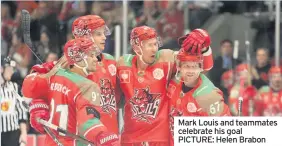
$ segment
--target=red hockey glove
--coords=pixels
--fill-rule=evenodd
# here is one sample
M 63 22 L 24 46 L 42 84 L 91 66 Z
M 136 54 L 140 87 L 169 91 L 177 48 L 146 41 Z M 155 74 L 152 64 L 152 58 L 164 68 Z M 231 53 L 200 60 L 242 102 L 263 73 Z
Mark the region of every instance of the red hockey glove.
M 257 93 L 257 91 L 255 87 L 253 86 L 249 86 L 246 88 L 245 89 L 242 94 L 243 99 L 247 101 L 248 100 L 254 100 Z
M 209 47 L 211 43 L 211 39 L 210 36 L 206 30 L 200 29 L 194 29 L 182 43 L 181 47 L 186 51 L 192 53 L 197 53 L 206 51 L 208 47 Z
M 111 132 L 100 132 L 102 133 L 98 134 L 96 138 L 97 142 L 97 146 L 120 146 L 118 135 Z
M 53 68 L 56 63 L 56 61 L 52 61 L 54 62 L 46 62 L 42 64 L 39 64 L 35 65 L 31 68 L 31 72 L 46 73 L 47 73 Z
M 30 104 L 30 110 L 29 108 L 30 114 L 30 123 L 31 125 L 34 129 L 42 134 L 46 133 L 45 132 L 43 127 L 44 126 L 37 122 L 37 118 L 39 118 L 48 121 L 50 117 L 49 111 L 49 107 L 43 99 L 33 99 Z

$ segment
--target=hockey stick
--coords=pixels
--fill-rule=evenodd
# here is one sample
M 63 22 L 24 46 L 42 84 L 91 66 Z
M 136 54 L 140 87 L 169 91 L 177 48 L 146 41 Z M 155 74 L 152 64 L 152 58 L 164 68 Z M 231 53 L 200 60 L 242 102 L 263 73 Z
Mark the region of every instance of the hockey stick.
M 43 127 L 47 134 L 51 137 L 52 137 L 52 138 L 57 145 L 60 146 L 64 146 L 62 144 L 54 134 L 49 128 L 43 125 Z M 18 99 L 20 103 L 22 103 L 24 107 L 28 110 L 29 109 L 29 105 L 24 101 L 24 98 L 23 100 L 21 96 L 20 98 L 20 96 L 17 92 L 13 90 L 12 92 L 14 92 L 14 95 L 15 93 L 17 99 Z
M 35 52 L 37 51 L 36 50 L 32 43 L 30 35 L 30 15 L 28 11 L 26 10 L 22 10 L 21 14 L 22 18 L 21 16 L 22 23 L 21 25 L 23 32 L 23 38 L 25 43 L 28 47 L 30 50 L 38 60 L 42 63 L 43 63 L 41 58 L 39 54 Z M 63 145 L 54 134 L 49 128 L 43 125 L 43 127 L 46 132 L 54 141 L 58 146 L 63 146 Z M 26 109 L 29 109 L 29 107 L 27 103 L 17 94 L 16 94 L 17 99 L 24 105 Z
M 238 116 L 242 116 L 242 108 L 243 98 L 241 97 L 239 97 L 238 102 L 239 100 L 238 107 Z
M 37 52 L 35 48 L 32 43 L 30 35 L 30 18 L 31 20 L 29 12 L 26 10 L 22 10 L 21 13 L 22 19 L 21 17 L 22 21 L 22 22 L 21 26 L 23 31 L 23 38 L 25 43 L 28 47 L 30 50 L 34 55 L 41 63 L 41 64 L 43 63 L 41 57 Z
M 252 85 L 252 81 L 251 74 L 252 73 L 251 62 L 250 47 L 250 43 L 248 39 L 248 31 L 246 31 L 245 34 L 245 38 L 246 54 L 246 58 L 248 66 L 248 73 L 249 71 L 248 78 L 248 86 L 251 86 Z M 249 115 L 252 116 L 253 116 L 254 110 L 253 112 L 254 104 L 252 99 L 250 99 L 249 102 Z M 253 98 L 252 96 L 251 98 Z
M 234 44 L 233 57 L 235 61 L 233 63 L 235 64 L 232 64 L 232 68 L 235 68 L 236 68 L 237 64 L 237 62 L 239 51 L 239 42 L 240 41 L 236 40 L 235 39 Z M 232 76 L 233 80 L 232 78 L 233 82 L 234 84 L 236 79 L 237 78 L 235 78 L 237 74 L 235 70 L 236 69 L 233 69 L 233 78 Z
M 38 120 L 38 122 L 45 126 L 57 131 L 58 132 L 59 132 L 74 138 L 83 142 L 86 144 L 88 144 L 92 146 L 93 146 L 95 145 L 91 142 L 77 135 L 71 133 L 66 130 L 61 128 L 57 126 L 42 119 L 38 119 L 40 118 L 36 119 Z
M 62 133 L 74 139 L 76 139 L 88 144 L 91 144 L 89 145 L 94 146 L 93 143 L 75 134 L 70 133 L 62 128 L 55 125 L 51 123 L 48 123 L 47 121 L 40 119 L 38 119 L 38 122 L 42 124 L 42 125 L 50 128 L 57 131 Z M 30 109 L 29 108 L 28 104 L 24 101 L 25 100 L 21 98 L 19 94 L 14 91 L 12 91 L 16 94 L 16 98 L 24 105 L 26 109 Z M 54 134 L 51 134 L 51 135 L 46 131 L 53 139 L 54 137 L 54 141 L 59 145 L 60 144 L 56 142 L 56 141 L 60 142 L 59 141 Z
M 58 146 L 64 146 L 57 138 L 55 135 L 47 126 L 43 125 L 43 127 L 46 132 L 54 141 Z
M 22 25 L 21 25 L 23 32 L 23 36 L 25 44 L 27 45 L 30 50 L 38 60 L 42 63 L 43 63 L 40 55 L 37 53 L 35 48 L 32 43 L 30 35 L 30 20 L 31 20 L 29 12 L 27 10 L 23 10 L 21 11 L 22 21 Z M 77 135 L 70 133 L 67 131 L 57 126 L 52 124 L 45 121 L 45 126 L 49 127 L 48 126 L 48 124 L 50 124 L 58 128 L 56 129 L 54 129 L 69 136 L 73 138 L 89 144 L 94 145 L 91 142 Z M 28 109 L 29 106 L 28 105 L 22 98 L 18 97 L 19 101 L 21 101 L 24 106 Z M 53 138 L 57 139 L 54 141 L 58 141 L 59 140 L 55 137 Z M 43 119 L 39 119 L 40 122 Z M 63 132 L 64 130 L 65 132 L 65 133 Z M 52 129 L 51 126 L 50 128 Z

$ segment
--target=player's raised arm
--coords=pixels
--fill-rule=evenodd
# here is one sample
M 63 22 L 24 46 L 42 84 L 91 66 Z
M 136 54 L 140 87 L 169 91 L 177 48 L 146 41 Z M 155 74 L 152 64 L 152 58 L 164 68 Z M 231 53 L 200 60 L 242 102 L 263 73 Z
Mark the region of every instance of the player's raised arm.
M 37 131 L 43 134 L 45 132 L 43 127 L 42 124 L 38 123 L 36 119 L 39 118 L 45 120 L 49 120 L 50 116 L 49 111 L 49 106 L 47 98 L 48 92 L 50 90 L 41 90 L 44 89 L 48 89 L 48 82 L 46 78 L 41 77 L 41 74 L 44 74 L 48 72 L 54 67 L 55 63 L 56 62 L 50 62 L 48 63 L 38 64 L 33 66 L 31 70 L 31 74 L 27 75 L 24 80 L 22 87 L 22 92 L 24 96 L 25 102 L 29 104 L 30 119 L 30 123 L 33 128 Z
M 191 53 L 199 52 L 198 51 L 199 49 L 203 56 L 203 66 L 204 72 L 206 72 L 210 70 L 213 66 L 213 63 L 212 50 L 210 46 L 211 42 L 211 40 L 210 36 L 206 30 L 202 29 L 194 29 L 193 31 L 186 35 L 178 39 L 178 42 L 181 47 L 181 48 L 185 48 L 185 51 Z

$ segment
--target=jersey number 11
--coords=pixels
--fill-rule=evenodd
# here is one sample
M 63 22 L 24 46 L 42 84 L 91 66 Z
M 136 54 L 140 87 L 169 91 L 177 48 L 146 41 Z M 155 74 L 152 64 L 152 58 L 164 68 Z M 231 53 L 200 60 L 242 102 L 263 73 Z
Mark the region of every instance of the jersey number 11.
M 59 127 L 65 130 L 67 129 L 68 117 L 68 106 L 67 104 L 63 104 L 55 105 L 55 102 L 53 98 L 52 98 L 51 102 L 50 106 L 51 104 L 51 109 L 50 118 L 48 122 L 52 123 L 52 122 L 55 112 L 54 108 L 57 110 L 55 111 L 60 113 L 59 122 Z M 66 135 L 64 134 L 59 132 L 59 135 L 64 136 Z

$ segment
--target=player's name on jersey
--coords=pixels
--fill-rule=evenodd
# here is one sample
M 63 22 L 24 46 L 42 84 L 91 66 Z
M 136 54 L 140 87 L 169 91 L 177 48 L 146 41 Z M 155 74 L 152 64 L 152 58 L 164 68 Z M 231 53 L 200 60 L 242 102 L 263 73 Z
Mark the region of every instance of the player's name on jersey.
M 58 83 L 51 83 L 50 88 L 51 91 L 55 91 L 60 92 L 66 95 L 66 97 L 71 90 L 62 84 Z
M 281 136 L 282 132 L 282 117 L 174 117 L 174 142 L 175 146 L 185 146 L 188 144 L 195 146 L 226 146 L 227 143 L 230 146 L 270 146 L 280 146 L 282 142 Z

